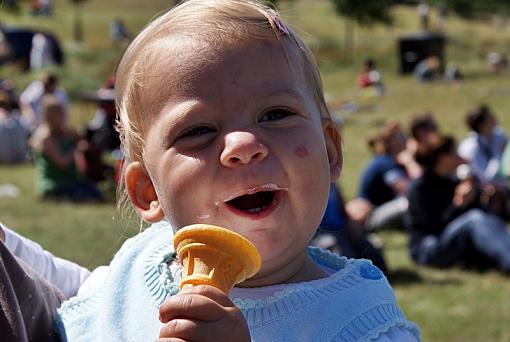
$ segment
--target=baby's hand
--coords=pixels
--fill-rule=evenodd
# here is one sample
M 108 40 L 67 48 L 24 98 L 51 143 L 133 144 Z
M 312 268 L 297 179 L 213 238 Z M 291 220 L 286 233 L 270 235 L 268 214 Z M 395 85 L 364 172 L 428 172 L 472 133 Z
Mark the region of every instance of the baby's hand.
M 206 341 L 237 341 L 241 342 L 250 341 L 249 331 L 245 320 L 238 308 L 232 302 L 227 295 L 217 288 L 210 286 L 202 285 L 183 289 L 179 294 L 168 299 L 161 306 L 159 312 L 159 319 L 164 324 L 161 329 L 158 341 L 195 341 L 199 342 Z

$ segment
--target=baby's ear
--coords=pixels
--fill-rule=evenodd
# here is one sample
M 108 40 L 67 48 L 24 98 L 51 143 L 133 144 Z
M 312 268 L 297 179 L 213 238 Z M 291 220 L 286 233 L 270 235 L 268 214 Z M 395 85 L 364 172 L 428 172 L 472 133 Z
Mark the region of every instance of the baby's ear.
M 342 143 L 340 134 L 334 122 L 330 119 L 323 119 L 323 125 L 324 135 L 325 139 L 327 152 L 329 161 L 331 182 L 335 182 L 339 177 L 342 169 L 343 163 Z
M 125 178 L 126 187 L 129 197 L 135 208 L 142 218 L 147 222 L 154 223 L 164 219 L 164 213 L 159 202 L 158 197 L 151 179 L 146 170 L 140 162 L 133 162 L 126 167 Z

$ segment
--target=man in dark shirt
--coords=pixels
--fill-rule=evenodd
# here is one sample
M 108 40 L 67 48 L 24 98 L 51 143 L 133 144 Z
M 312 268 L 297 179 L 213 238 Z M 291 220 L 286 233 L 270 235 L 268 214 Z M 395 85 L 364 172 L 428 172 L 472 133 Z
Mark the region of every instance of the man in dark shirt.
M 423 175 L 411 183 L 408 193 L 409 207 L 405 217 L 405 223 L 410 235 L 410 250 L 413 258 L 417 263 L 440 267 L 448 267 L 460 262 L 466 263 L 470 266 L 478 266 L 488 260 L 502 271 L 510 273 L 510 235 L 506 230 L 506 224 L 497 217 L 479 209 L 478 192 L 475 180 L 471 178 L 460 181 L 453 177 L 455 170 L 463 161 L 456 152 L 454 139 L 450 137 L 439 136 L 429 143 L 420 147 L 416 154 L 416 160 L 424 169 Z

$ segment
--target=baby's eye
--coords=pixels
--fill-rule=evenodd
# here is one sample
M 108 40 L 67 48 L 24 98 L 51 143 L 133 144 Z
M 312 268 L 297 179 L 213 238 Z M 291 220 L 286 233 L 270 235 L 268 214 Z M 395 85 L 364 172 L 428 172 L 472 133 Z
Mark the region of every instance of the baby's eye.
M 216 129 L 212 127 L 206 126 L 194 126 L 196 127 L 192 127 L 185 130 L 179 135 L 179 139 L 183 138 L 192 137 L 196 137 L 204 135 L 209 133 L 213 133 L 216 132 Z
M 285 108 L 274 108 L 268 110 L 264 113 L 260 119 L 260 121 L 271 121 L 280 120 L 286 117 L 291 116 L 296 114 L 292 110 Z

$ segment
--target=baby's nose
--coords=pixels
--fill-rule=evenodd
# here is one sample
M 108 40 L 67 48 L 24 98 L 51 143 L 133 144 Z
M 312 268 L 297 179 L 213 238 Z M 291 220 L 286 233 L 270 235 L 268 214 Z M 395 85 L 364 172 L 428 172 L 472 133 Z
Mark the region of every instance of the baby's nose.
M 225 136 L 225 146 L 221 154 L 220 159 L 221 162 L 224 166 L 231 167 L 248 164 L 257 161 L 261 161 L 266 158 L 269 152 L 268 147 L 257 138 L 256 135 L 250 132 L 242 132 L 238 131 L 229 133 Z

